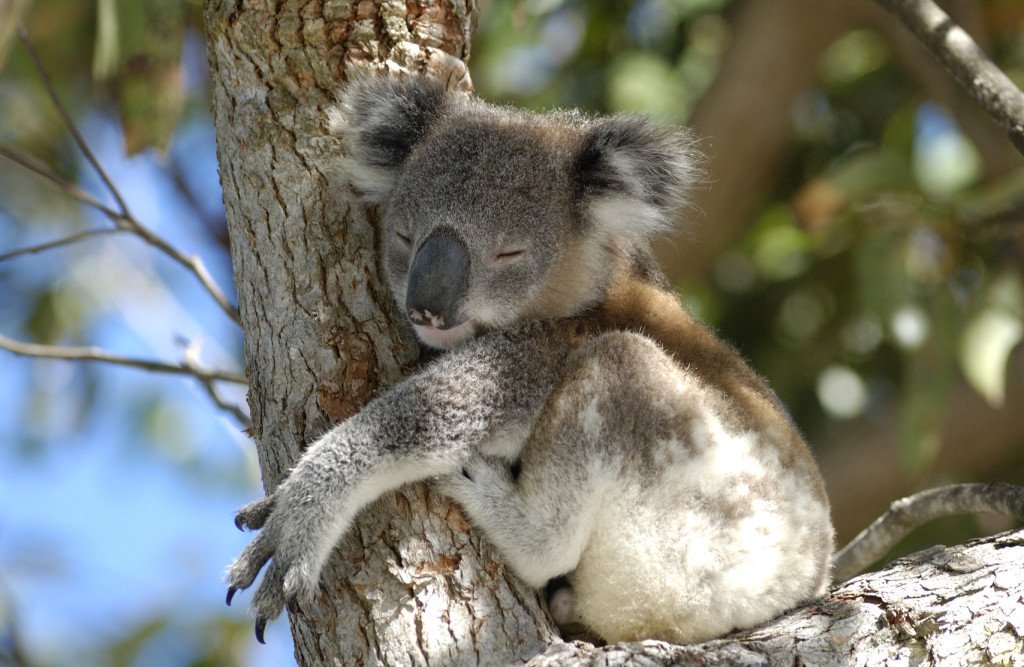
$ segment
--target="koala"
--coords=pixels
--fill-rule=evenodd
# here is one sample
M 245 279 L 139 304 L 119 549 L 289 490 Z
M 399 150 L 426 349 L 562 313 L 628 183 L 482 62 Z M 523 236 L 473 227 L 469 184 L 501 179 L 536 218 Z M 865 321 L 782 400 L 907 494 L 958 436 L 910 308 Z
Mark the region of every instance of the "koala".
M 385 492 L 411 481 L 429 479 L 454 500 L 525 582 L 539 589 L 560 576 L 568 579 L 573 595 L 558 599 L 559 618 L 575 620 L 607 642 L 655 638 L 677 643 L 697 642 L 758 624 L 826 590 L 834 536 L 823 481 L 802 437 L 777 397 L 744 360 L 685 309 L 661 276 L 649 248 L 650 238 L 674 225 L 698 176 L 690 135 L 629 114 L 593 119 L 573 112 L 529 113 L 446 92 L 439 83 L 422 77 L 398 82 L 371 78 L 350 84 L 343 96 L 337 130 L 343 139 L 347 180 L 381 210 L 383 272 L 396 303 L 423 344 L 445 352 L 310 445 L 287 479 L 270 496 L 240 509 L 235 525 L 261 531 L 228 569 L 228 602 L 266 570 L 253 598 L 257 638 L 286 605 L 309 603 L 328 555 L 360 509 Z

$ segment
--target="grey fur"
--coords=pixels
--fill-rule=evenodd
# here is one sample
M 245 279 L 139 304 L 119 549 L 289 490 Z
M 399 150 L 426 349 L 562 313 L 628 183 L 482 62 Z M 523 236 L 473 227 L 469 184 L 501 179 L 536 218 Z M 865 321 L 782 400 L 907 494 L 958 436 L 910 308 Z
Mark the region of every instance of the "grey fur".
M 434 81 L 370 79 L 352 84 L 343 98 L 340 127 L 348 149 L 344 170 L 368 200 L 385 206 L 383 255 L 389 288 L 401 308 L 431 280 L 430 293 L 446 310 L 443 326 L 434 313 L 409 312 L 424 343 L 451 351 L 387 392 L 313 444 L 274 495 L 241 509 L 236 524 L 263 530 L 228 569 L 229 598 L 267 569 L 253 600 L 258 632 L 287 605 L 310 601 L 328 553 L 362 506 L 402 483 L 433 477 L 497 546 L 514 570 L 534 587 L 568 573 L 577 605 L 565 613 L 609 640 L 655 638 L 692 642 L 763 621 L 825 588 L 833 538 L 821 480 L 806 447 L 777 400 L 735 352 L 692 319 L 663 285 L 646 248 L 650 236 L 674 224 L 696 177 L 691 140 L 684 132 L 664 130 L 635 115 L 590 120 L 576 113 L 531 114 L 445 93 Z M 469 254 L 454 276 L 443 270 L 450 247 L 417 254 L 441 230 Z

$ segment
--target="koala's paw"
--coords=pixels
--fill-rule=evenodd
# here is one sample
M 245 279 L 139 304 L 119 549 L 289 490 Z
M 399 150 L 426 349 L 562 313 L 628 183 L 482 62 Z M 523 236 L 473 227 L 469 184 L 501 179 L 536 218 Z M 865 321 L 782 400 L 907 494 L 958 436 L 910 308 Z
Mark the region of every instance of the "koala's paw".
M 519 466 L 501 458 L 478 455 L 473 456 L 465 462 L 460 472 L 442 476 L 436 479 L 435 485 L 438 490 L 464 505 L 482 496 L 500 495 L 510 492 L 514 486 L 515 480 L 514 470 Z
M 263 499 L 250 503 L 239 509 L 235 516 L 234 523 L 239 530 L 256 530 L 262 528 L 268 519 L 276 504 L 277 499 L 275 494 L 271 494 Z
M 276 495 L 250 504 L 240 510 L 235 520 L 236 526 L 261 529 L 260 533 L 242 552 L 229 567 L 226 576 L 228 587 L 226 601 L 229 606 L 237 591 L 249 588 L 266 565 L 263 578 L 256 590 L 251 605 L 255 618 L 255 633 L 258 641 L 264 644 L 264 632 L 267 622 L 279 616 L 285 605 L 294 612 L 313 600 L 319 577 L 319 568 L 314 565 L 315 549 L 309 526 L 295 518 L 288 511 L 288 504 Z

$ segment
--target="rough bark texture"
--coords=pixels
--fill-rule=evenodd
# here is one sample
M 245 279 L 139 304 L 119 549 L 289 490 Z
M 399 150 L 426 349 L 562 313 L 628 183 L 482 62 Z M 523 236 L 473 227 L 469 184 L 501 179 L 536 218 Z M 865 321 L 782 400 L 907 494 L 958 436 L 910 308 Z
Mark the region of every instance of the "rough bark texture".
M 245 345 L 252 427 L 266 488 L 274 489 L 307 445 L 334 423 L 351 415 L 380 389 L 397 381 L 416 358 L 416 346 L 394 323 L 390 300 L 377 272 L 375 221 L 329 178 L 336 144 L 326 133 L 327 111 L 347 74 L 383 66 L 433 72 L 455 86 L 469 86 L 465 65 L 475 9 L 473 0 L 423 0 L 372 2 L 208 0 L 205 10 L 219 161 Z M 364 514 L 325 567 L 318 604 L 290 618 L 299 664 L 469 664 L 486 655 L 498 662 L 535 654 L 547 644 L 552 631 L 532 592 L 511 577 L 478 541 L 453 505 L 418 484 L 386 497 Z
M 738 633 L 728 638 L 684 647 L 652 641 L 598 648 L 580 643 L 555 645 L 528 663 L 532 667 L 602 665 L 859 665 L 1024 665 L 1024 531 L 1017 531 L 951 548 L 938 547 L 898 560 L 885 570 L 858 577 L 837 588 L 825 599 L 796 610 L 759 629 Z
M 347 73 L 374 67 L 431 70 L 455 86 L 469 85 L 464 65 L 475 8 L 473 0 L 360 2 L 289 0 L 282 2 L 207 0 L 206 13 L 219 159 L 245 343 L 254 436 L 267 489 L 275 488 L 306 446 L 334 422 L 348 417 L 381 388 L 397 381 L 416 360 L 416 345 L 400 334 L 376 265 L 375 220 L 328 177 L 337 145 L 326 133 L 327 111 Z M 749 664 L 877 664 L 888 658 L 900 662 L 1008 662 L 1024 649 L 1024 532 L 949 550 L 936 550 L 898 563 L 895 568 L 849 582 L 823 602 L 796 611 L 764 628 L 700 646 L 674 647 L 656 641 L 608 648 L 560 641 L 531 591 L 509 576 L 488 546 L 480 543 L 454 506 L 417 484 L 385 497 L 363 514 L 326 567 L 317 604 L 290 618 L 298 664 L 507 664 L 532 658 L 531 664 L 677 664 L 686 662 Z

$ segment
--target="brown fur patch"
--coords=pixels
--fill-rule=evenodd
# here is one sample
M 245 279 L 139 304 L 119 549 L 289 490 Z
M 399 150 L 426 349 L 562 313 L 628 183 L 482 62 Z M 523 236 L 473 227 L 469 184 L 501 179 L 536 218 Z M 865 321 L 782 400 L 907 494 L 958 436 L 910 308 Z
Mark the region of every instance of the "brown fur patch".
M 779 445 L 782 464 L 790 469 L 801 470 L 812 483 L 816 495 L 823 503 L 827 503 L 826 492 L 810 451 L 781 403 L 762 378 L 749 367 L 736 350 L 723 341 L 685 309 L 674 294 L 647 276 L 638 276 L 634 270 L 624 269 L 618 272 L 603 301 L 587 318 L 597 332 L 616 330 L 630 331 L 642 334 L 660 344 L 686 371 L 722 394 L 721 415 L 736 430 L 754 430 L 762 432 Z

